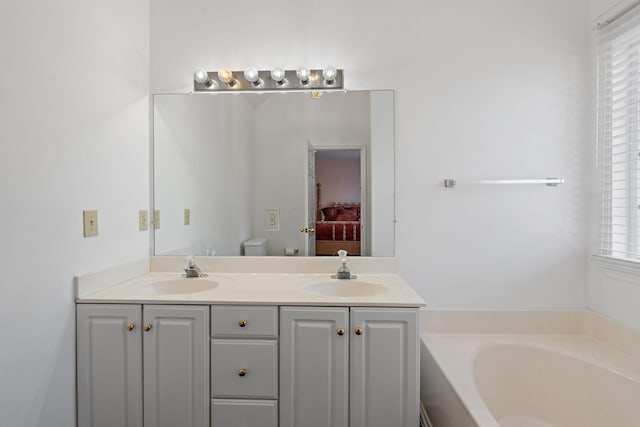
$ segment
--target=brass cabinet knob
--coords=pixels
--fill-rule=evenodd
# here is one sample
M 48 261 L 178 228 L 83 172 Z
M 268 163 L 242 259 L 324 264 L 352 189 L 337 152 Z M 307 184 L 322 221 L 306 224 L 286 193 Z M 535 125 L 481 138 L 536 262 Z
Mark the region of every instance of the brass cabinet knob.
M 245 327 L 247 325 L 247 321 L 243 319 L 238 322 L 238 323 L 240 327 Z
M 343 336 L 345 334 L 345 330 L 342 328 L 338 328 L 337 330 L 337 334 L 341 336 Z
M 315 228 L 309 228 L 306 230 L 310 233 L 314 233 L 315 232 Z
M 135 324 L 133 323 L 127 323 L 126 327 L 128 331 L 132 331 L 135 327 Z
M 152 325 L 149 323 L 145 323 L 143 327 L 144 331 L 148 332 L 148 331 L 152 329 Z
M 247 373 L 247 370 L 245 368 L 241 368 L 240 370 L 239 368 L 238 374 L 240 377 L 244 377 Z
M 305 227 L 302 227 L 298 230 L 302 233 L 305 233 L 309 230 Z
M 363 329 L 360 327 L 356 327 L 355 330 L 355 334 L 358 335 L 362 335 L 363 333 Z

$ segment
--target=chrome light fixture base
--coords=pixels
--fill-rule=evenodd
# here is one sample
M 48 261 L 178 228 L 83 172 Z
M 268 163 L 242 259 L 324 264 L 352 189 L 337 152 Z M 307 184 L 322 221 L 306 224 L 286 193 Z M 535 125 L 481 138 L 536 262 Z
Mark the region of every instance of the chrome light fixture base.
M 202 83 L 194 80 L 194 92 L 249 92 L 272 91 L 296 91 L 340 90 L 344 89 L 343 76 L 343 70 L 336 70 L 335 78 L 331 81 L 325 80 L 322 69 L 317 69 L 309 70 L 309 78 L 305 81 L 301 81 L 298 77 L 295 70 L 285 70 L 285 78 L 280 82 L 276 82 L 272 77 L 270 70 L 259 70 L 257 83 L 253 83 L 246 80 L 243 70 L 238 70 L 232 71 L 233 85 L 224 82 L 219 79 L 217 71 L 208 71 L 209 83 Z

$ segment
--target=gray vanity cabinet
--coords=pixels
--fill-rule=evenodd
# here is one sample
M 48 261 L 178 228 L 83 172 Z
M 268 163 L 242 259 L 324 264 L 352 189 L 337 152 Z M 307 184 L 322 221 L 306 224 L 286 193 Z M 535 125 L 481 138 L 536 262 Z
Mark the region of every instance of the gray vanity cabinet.
M 281 311 L 280 358 L 280 427 L 304 426 L 309 427 L 417 427 L 419 423 L 418 310 L 395 308 L 350 308 L 282 307 Z
M 136 427 L 209 427 L 209 306 L 149 305 L 77 304 L 77 370 L 78 392 L 78 427 L 111 427 L 115 426 Z
M 418 427 L 418 310 L 409 308 L 323 307 L 299 307 L 251 306 L 136 305 L 132 304 L 77 304 L 77 321 L 78 427 L 390 427 Z

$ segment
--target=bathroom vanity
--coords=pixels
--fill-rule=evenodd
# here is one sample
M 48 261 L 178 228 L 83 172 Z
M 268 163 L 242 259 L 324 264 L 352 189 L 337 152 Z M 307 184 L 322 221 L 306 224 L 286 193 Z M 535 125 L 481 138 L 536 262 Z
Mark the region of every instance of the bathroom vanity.
M 186 427 L 281 426 L 350 426 L 355 427 L 396 426 L 417 427 L 419 422 L 418 309 L 425 304 L 396 273 L 363 273 L 355 280 L 331 280 L 329 274 L 304 272 L 284 273 L 228 272 L 211 274 L 206 278 L 184 279 L 176 271 L 150 271 L 118 284 L 104 286 L 109 281 L 90 275 L 76 279 L 77 326 L 78 426 L 182 426 Z M 335 260 L 314 260 L 320 271 L 335 267 Z M 375 259 L 357 261 L 374 265 Z M 204 264 L 203 271 L 214 271 Z M 172 269 L 171 260 L 164 265 Z M 387 258 L 382 264 L 394 262 Z

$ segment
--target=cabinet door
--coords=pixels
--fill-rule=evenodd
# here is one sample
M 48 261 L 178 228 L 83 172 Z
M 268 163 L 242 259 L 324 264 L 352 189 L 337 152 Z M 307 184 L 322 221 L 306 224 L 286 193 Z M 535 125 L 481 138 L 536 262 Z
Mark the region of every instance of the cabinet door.
M 143 335 L 144 357 L 144 409 L 145 427 L 209 427 L 209 417 L 209 307 L 193 306 L 179 306 L 145 305 L 143 312 L 145 331 Z
M 348 308 L 339 308 L 283 307 L 281 311 L 280 324 L 280 427 L 348 427 Z M 344 333 L 339 336 L 339 329 L 343 329 Z
M 350 353 L 350 427 L 415 427 L 419 425 L 419 401 L 418 314 L 417 309 L 395 309 L 351 308 Z
M 142 374 L 141 305 L 80 304 L 77 307 L 77 387 L 78 427 L 142 427 Z

